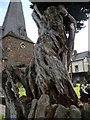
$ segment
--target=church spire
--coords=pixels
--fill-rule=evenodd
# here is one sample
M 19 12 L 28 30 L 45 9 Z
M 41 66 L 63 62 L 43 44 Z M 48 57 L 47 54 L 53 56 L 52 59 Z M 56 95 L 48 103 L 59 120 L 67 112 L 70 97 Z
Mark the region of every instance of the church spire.
M 14 34 L 20 37 L 26 38 L 27 36 L 26 30 L 25 21 L 23 13 L 22 5 L 21 0 L 17 0 L 17 3 L 16 1 L 15 3 L 16 0 L 10 0 L 10 1 L 6 15 L 3 23 L 3 36 L 4 36 L 10 32 L 12 31 Z

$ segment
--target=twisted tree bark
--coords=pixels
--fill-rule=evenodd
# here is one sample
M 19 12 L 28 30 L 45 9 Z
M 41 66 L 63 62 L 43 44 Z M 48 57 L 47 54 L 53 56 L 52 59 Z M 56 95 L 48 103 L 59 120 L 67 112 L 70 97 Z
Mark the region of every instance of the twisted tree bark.
M 34 8 L 34 12 L 33 10 L 32 16 L 38 27 L 39 38 L 38 39 L 36 44 L 35 45 L 34 56 L 29 66 L 29 68 L 22 72 L 22 68 L 18 69 L 13 67 L 7 67 L 2 76 L 3 83 L 2 85 L 6 101 L 7 107 L 10 111 L 10 118 L 15 118 L 20 119 L 21 116 L 24 120 L 25 119 L 26 111 L 25 106 L 20 100 L 15 89 L 14 84 L 14 83 L 16 79 L 20 81 L 26 90 L 27 97 L 29 97 L 30 101 L 35 98 L 35 99 L 39 99 L 42 94 L 47 94 L 46 96 L 48 95 L 50 99 L 50 104 L 59 104 L 59 103 L 65 106 L 69 106 L 73 104 L 77 105 L 78 101 L 78 98 L 75 92 L 73 87 L 67 70 L 70 62 L 70 60 L 72 53 L 74 44 L 74 40 L 76 28 L 76 22 L 75 20 L 67 11 L 62 5 L 60 5 L 57 7 L 52 6 L 46 9 L 43 14 L 41 14 L 36 5 Z M 69 31 L 69 37 L 66 36 L 65 29 L 65 22 L 67 19 Z M 12 90 L 11 88 L 13 88 L 13 92 Z
M 68 74 L 67 69 L 69 65 L 70 59 L 73 49 L 74 41 L 76 26 L 76 22 L 74 18 L 68 13 L 64 7 L 59 5 L 57 8 L 53 6 L 48 8 L 44 11 L 43 15 L 40 13 L 36 5 L 34 8 L 34 12 L 33 10 L 32 16 L 38 27 L 39 38 L 35 46 L 34 54 L 34 58 L 31 63 L 30 65 L 29 82 L 30 86 L 32 86 L 31 90 L 34 97 L 37 98 L 41 96 L 41 94 L 48 94 L 52 103 L 60 103 L 64 105 L 77 104 L 77 96 L 74 90 Z M 68 19 L 69 35 L 69 36 L 67 39 L 65 32 L 65 28 L 64 19 L 68 18 L 66 19 Z M 31 83 L 35 82 L 34 83 L 34 84 Z
M 6 112 L 9 112 L 7 113 L 9 114 L 6 113 L 7 117 L 6 115 L 6 118 L 13 119 L 14 118 L 19 120 L 20 118 L 24 118 L 25 108 L 24 106 L 19 99 L 18 93 L 15 86 L 15 82 L 17 78 L 15 74 L 14 75 L 14 71 L 13 67 L 8 67 L 3 71 L 2 76 L 2 84 L 3 92 L 5 97 L 6 105 Z M 7 110 L 8 108 L 8 111 Z

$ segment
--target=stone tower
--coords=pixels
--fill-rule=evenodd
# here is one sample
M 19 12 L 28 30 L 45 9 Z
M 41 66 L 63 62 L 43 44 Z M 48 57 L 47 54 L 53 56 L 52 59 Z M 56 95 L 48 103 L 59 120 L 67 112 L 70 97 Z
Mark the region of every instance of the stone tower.
M 3 23 L 3 36 L 4 36 L 9 32 L 11 31 L 18 36 L 20 36 L 26 38 L 27 36 L 26 28 L 25 23 L 23 12 L 21 0 L 18 0 L 18 2 L 12 2 L 15 0 L 10 0 L 10 4 L 9 4 L 7 12 Z
M 7 61 L 5 61 L 5 65 L 4 66 L 8 64 L 11 65 L 19 65 L 24 64 L 28 65 L 33 56 L 34 44 L 28 37 L 27 34 L 26 29 L 24 16 L 23 11 L 21 0 L 18 0 L 16 3 L 15 0 L 10 0 L 10 1 L 6 15 L 3 23 L 2 30 L 2 46 L 4 51 L 7 56 Z

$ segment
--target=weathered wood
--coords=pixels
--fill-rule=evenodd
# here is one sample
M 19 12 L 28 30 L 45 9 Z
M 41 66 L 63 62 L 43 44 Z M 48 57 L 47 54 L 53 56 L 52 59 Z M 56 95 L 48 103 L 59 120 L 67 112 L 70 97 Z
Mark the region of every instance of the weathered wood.
M 75 19 L 68 13 L 64 7 L 60 6 L 57 7 L 57 8 L 53 6 L 48 8 L 44 12 L 41 18 L 41 15 L 38 9 L 35 5 L 34 13 L 36 13 L 37 14 L 32 14 L 34 19 L 36 23 L 40 24 L 36 26 L 38 26 L 39 36 L 38 40 L 35 46 L 34 54 L 34 58 L 31 63 L 30 65 L 29 82 L 30 86 L 32 85 L 31 89 L 32 93 L 34 96 L 36 98 L 35 96 L 40 97 L 42 93 L 43 94 L 48 94 L 52 103 L 60 103 L 64 105 L 77 104 L 77 100 L 78 100 L 77 96 L 74 90 L 67 71 L 67 68 L 70 61 L 71 54 L 73 50 L 74 38 L 75 37 L 76 23 Z M 64 17 L 69 17 L 69 21 L 68 21 L 70 29 L 69 35 L 68 39 L 65 34 L 64 23 Z M 37 88 L 37 93 L 34 92 L 36 91 L 35 89 Z M 31 83 L 35 82 L 34 83 L 34 84 Z M 68 58 L 69 55 L 69 60 Z
M 14 67 L 8 67 L 3 71 L 2 76 L 2 83 L 3 93 L 5 97 L 6 105 L 8 107 L 6 107 L 10 112 L 10 114 L 7 114 L 6 112 L 7 117 L 6 115 L 6 118 L 11 118 L 9 119 L 14 118 L 18 119 L 22 118 L 26 118 L 24 116 L 25 110 L 23 105 L 20 101 L 18 96 L 17 93 L 15 86 L 15 78 L 17 78 L 13 73 L 13 69 L 12 68 Z M 7 113 L 7 110 L 6 111 Z M 9 115 L 11 116 L 8 116 Z

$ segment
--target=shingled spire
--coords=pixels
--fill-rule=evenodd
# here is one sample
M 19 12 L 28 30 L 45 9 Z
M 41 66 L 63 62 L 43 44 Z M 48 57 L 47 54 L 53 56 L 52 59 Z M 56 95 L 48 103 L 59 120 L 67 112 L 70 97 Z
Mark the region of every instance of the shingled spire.
M 21 0 L 18 0 L 16 3 L 15 0 L 10 0 L 10 1 L 6 15 L 3 23 L 3 36 L 4 36 L 10 32 L 12 31 L 14 34 L 20 37 L 27 38 L 27 34 L 26 30 L 25 21 L 23 13 L 22 5 Z

